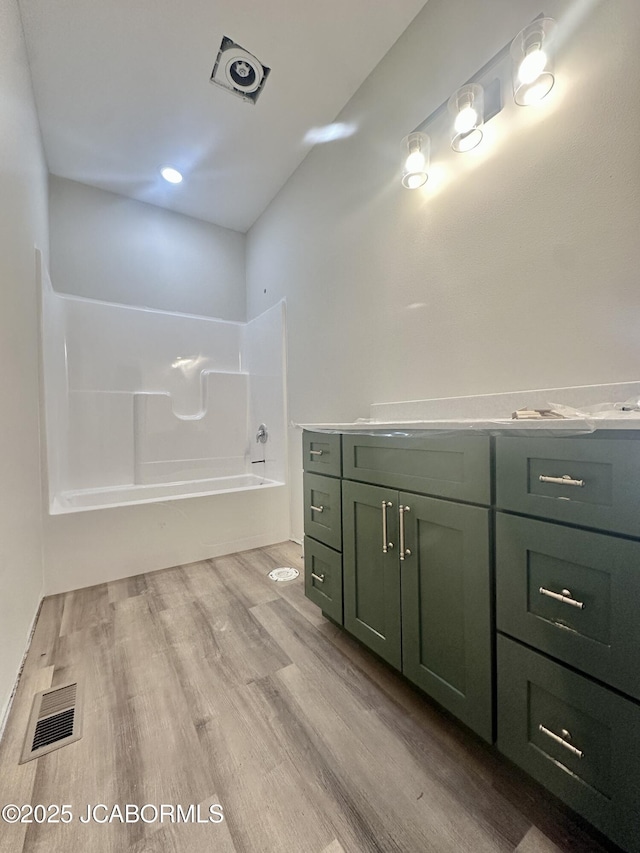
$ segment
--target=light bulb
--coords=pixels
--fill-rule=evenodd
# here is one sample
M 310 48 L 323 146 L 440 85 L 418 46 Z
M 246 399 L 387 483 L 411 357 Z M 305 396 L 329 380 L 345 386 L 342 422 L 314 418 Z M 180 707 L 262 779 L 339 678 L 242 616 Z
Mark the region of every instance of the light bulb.
M 428 136 L 415 130 L 402 140 L 404 156 L 402 179 L 403 186 L 409 189 L 415 189 L 427 182 L 429 163 L 430 141 Z
M 425 168 L 425 157 L 421 150 L 414 150 L 407 157 L 405 165 L 405 171 L 409 173 L 424 172 Z
M 173 167 L 169 166 L 165 166 L 160 169 L 161 176 L 168 182 L 173 184 L 177 184 L 182 182 L 183 178 L 182 174 L 178 170 Z
M 519 33 L 514 39 L 510 47 L 512 63 L 512 76 L 514 100 L 519 106 L 527 106 L 543 99 L 554 86 L 554 66 L 556 22 L 547 16 L 536 19 Z
M 478 113 L 473 107 L 468 105 L 459 111 L 455 118 L 454 125 L 455 131 L 458 133 L 467 133 L 475 127 L 478 121 Z
M 526 55 L 520 64 L 518 71 L 518 77 L 520 82 L 524 84 L 531 84 L 539 77 L 544 70 L 547 64 L 548 58 L 545 52 L 541 48 L 536 48 Z

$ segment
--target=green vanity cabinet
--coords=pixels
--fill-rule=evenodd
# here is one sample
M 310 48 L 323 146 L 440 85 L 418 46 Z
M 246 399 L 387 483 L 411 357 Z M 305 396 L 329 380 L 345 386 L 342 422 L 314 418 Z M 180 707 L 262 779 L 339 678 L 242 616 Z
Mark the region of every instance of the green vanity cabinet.
M 638 627 L 640 599 L 640 542 L 499 512 L 496 516 L 496 594 L 497 626 L 500 631 L 560 660 L 640 701 L 640 631 Z
M 602 439 L 597 436 L 526 438 L 510 435 L 496 438 L 496 503 L 499 508 L 576 525 L 640 537 L 640 443 L 635 434 L 610 431 Z
M 403 674 L 490 743 L 493 739 L 492 710 L 492 646 L 492 594 L 490 556 L 490 512 L 488 508 L 459 504 L 423 496 L 400 493 L 399 500 L 404 509 L 406 559 L 401 562 Z
M 334 433 L 317 433 L 309 431 L 303 431 L 303 470 L 308 473 L 312 473 L 335 477 L 340 477 L 342 472 L 342 450 L 341 435 Z
M 342 486 L 343 542 L 344 625 L 346 629 L 488 741 L 492 741 L 492 603 L 490 561 L 490 509 L 345 479 Z M 430 439 L 428 452 L 432 458 L 439 453 L 463 456 L 470 444 L 475 451 L 477 443 L 446 437 L 439 446 L 437 439 Z M 386 438 L 391 450 L 404 453 L 406 440 L 397 448 L 395 438 Z M 477 472 L 484 472 L 485 466 L 476 454 L 474 462 Z M 489 493 L 480 489 L 471 476 L 468 485 L 482 495 Z M 345 436 L 345 443 L 358 444 L 363 437 Z M 424 452 L 424 441 L 417 440 L 415 450 Z M 488 472 L 488 442 L 483 442 L 486 450 Z
M 305 515 L 304 520 L 305 534 L 306 534 L 340 552 L 342 544 L 341 501 L 341 488 L 339 479 L 315 474 L 305 473 L 303 479 Z
M 328 434 L 305 431 L 303 435 L 304 548 L 305 595 L 321 608 L 324 614 L 339 624 L 343 623 L 342 533 L 341 486 L 342 461 L 341 438 L 340 434 Z
M 501 751 L 623 848 L 634 853 L 640 853 L 640 439 L 638 433 L 602 432 L 594 436 L 548 437 L 499 436 L 496 440 L 496 545 L 497 703 L 497 744 Z
M 498 748 L 516 763 L 630 853 L 640 852 L 640 765 L 640 709 L 637 704 L 543 655 L 499 633 L 497 640 L 498 697 Z
M 305 593 L 307 597 L 321 608 L 324 613 L 338 623 L 342 624 L 343 602 L 342 558 L 340 553 L 310 537 L 305 537 Z
M 496 744 L 501 752 L 630 853 L 640 852 L 640 431 L 603 431 L 585 435 L 543 435 L 524 432 L 437 434 L 305 434 L 305 563 L 314 574 L 307 577 L 307 594 L 324 612 L 483 738 Z
M 348 434 L 343 435 L 343 475 L 346 479 L 391 487 L 401 490 L 479 504 L 489 504 L 491 492 L 490 463 L 490 437 L 486 435 L 456 435 L 435 433 L 431 436 L 422 434 L 415 436 L 362 435 Z
M 398 499 L 395 490 L 344 480 L 342 486 L 344 558 L 343 571 L 344 627 L 385 660 L 397 669 L 402 669 L 401 626 L 401 592 L 397 545 L 398 541 Z

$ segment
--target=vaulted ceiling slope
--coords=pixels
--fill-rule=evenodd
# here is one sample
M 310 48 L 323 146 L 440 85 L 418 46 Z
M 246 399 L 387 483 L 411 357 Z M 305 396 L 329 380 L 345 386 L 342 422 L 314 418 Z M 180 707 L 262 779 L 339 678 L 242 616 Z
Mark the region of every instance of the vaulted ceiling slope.
M 422 0 L 193 0 L 19 0 L 22 14 L 38 110 L 49 169 L 54 174 L 165 207 L 239 231 L 246 232 L 309 151 L 312 143 L 304 138 L 310 129 L 328 126 L 426 2 Z M 256 103 L 252 105 L 209 82 L 223 36 L 231 38 L 271 69 Z M 185 175 L 182 184 L 168 185 L 159 176 L 159 166 L 170 163 Z

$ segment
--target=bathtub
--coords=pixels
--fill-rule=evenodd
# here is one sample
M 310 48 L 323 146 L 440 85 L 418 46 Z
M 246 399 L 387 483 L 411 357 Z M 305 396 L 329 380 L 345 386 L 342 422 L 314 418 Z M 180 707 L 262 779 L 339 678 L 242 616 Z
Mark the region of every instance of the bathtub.
M 256 474 L 241 474 L 233 476 L 195 481 L 175 482 L 157 485 L 134 485 L 95 489 L 88 489 L 62 492 L 57 495 L 50 508 L 50 514 L 54 515 L 125 506 L 143 503 L 152 503 L 210 495 L 276 487 L 285 485 L 280 481 L 267 479 Z

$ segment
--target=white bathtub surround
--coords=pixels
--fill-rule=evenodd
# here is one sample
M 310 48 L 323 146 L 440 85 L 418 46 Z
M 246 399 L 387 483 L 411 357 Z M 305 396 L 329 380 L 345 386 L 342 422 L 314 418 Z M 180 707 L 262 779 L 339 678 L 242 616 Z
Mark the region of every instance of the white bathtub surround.
M 41 265 L 42 327 L 50 515 L 62 513 L 279 485 L 285 481 L 286 438 L 284 332 L 284 303 L 280 303 L 247 324 L 122 305 L 55 293 L 45 268 Z M 268 443 L 259 445 L 254 437 L 261 422 L 268 425 Z

